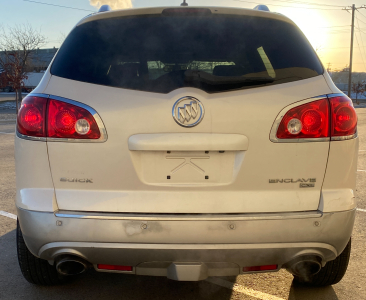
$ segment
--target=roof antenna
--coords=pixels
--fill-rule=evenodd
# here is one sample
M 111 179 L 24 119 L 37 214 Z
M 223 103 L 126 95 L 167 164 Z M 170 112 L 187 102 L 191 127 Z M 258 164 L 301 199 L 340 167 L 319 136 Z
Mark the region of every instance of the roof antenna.
M 182 2 L 180 6 L 188 6 L 188 3 L 187 5 L 186 0 L 183 0 L 183 4 Z

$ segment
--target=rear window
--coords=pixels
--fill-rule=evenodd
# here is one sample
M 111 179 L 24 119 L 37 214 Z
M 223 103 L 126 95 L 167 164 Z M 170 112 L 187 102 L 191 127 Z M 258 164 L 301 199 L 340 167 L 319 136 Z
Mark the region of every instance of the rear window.
M 322 74 L 323 70 L 318 58 L 306 39 L 297 27 L 283 21 L 257 17 L 222 15 L 198 16 L 176 16 L 150 15 L 144 16 L 115 18 L 92 21 L 76 27 L 67 38 L 58 53 L 51 68 L 51 74 L 61 77 L 89 83 L 149 92 L 168 93 L 181 87 L 195 87 L 210 93 L 272 85 L 309 78 Z

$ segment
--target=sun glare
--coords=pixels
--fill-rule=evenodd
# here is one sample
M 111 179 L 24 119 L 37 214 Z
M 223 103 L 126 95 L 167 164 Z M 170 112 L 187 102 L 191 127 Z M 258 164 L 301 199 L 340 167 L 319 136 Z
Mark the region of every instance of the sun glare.
M 288 17 L 295 22 L 305 35 L 313 47 L 315 49 L 319 51 L 327 45 L 328 40 L 327 29 L 330 25 L 324 17 L 319 11 L 307 9 L 282 8 L 280 12 Z

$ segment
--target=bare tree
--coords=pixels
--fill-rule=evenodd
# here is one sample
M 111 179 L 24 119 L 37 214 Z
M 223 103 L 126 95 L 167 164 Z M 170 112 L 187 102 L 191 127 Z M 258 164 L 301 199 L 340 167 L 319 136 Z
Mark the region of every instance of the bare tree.
M 0 67 L 4 70 L 7 77 L 14 90 L 16 91 L 16 106 L 18 111 L 18 103 L 22 98 L 21 90 L 24 85 L 24 80 L 27 78 L 26 71 L 27 64 L 31 58 L 33 51 L 45 45 L 46 41 L 46 37 L 38 30 L 34 29 L 30 24 L 26 23 L 27 24 L 16 25 L 12 27 L 0 27 Z
M 61 46 L 62 44 L 65 40 L 67 36 L 67 34 L 63 32 L 60 32 L 59 34 L 58 41 L 60 44 Z
M 352 87 L 351 88 L 352 92 L 356 94 L 356 103 L 359 104 L 358 97 L 358 95 L 363 95 L 365 92 L 365 83 L 358 81 L 360 82 L 354 83 L 352 83 Z

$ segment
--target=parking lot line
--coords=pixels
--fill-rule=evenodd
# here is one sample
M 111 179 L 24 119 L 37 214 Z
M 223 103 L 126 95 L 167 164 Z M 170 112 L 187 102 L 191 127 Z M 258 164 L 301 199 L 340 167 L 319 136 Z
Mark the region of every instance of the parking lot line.
M 0 215 L 10 218 L 15 219 L 16 221 L 17 217 L 17 216 L 11 213 L 6 212 L 4 211 L 0 211 Z
M 283 300 L 285 299 L 262 292 L 254 290 L 250 288 L 247 288 L 241 285 L 224 280 L 220 278 L 215 277 L 211 277 L 207 279 L 206 280 L 206 281 L 216 285 L 230 289 L 236 292 L 244 294 L 258 299 L 269 300 Z
M 9 134 L 13 135 L 14 133 L 15 132 L 12 133 L 0 132 L 0 134 L 8 134 L 11 135 Z

